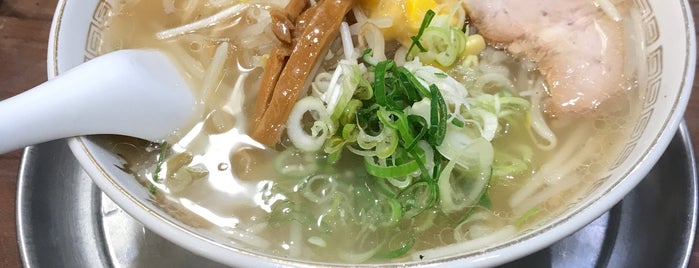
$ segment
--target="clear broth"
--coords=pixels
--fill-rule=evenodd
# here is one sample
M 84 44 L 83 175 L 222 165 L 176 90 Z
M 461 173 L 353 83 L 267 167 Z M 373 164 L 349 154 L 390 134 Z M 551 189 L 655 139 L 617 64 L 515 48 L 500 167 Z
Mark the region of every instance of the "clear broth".
M 210 3 L 202 3 L 191 10 L 177 4 L 188 1 L 175 1 L 173 13 L 166 13 L 162 1 L 124 1 L 109 19 L 101 53 L 130 48 L 156 48 L 170 53 L 176 58 L 194 86 L 204 92 L 205 75 L 217 48 L 223 40 L 231 43 L 222 74 L 202 102 L 207 112 L 196 127 L 185 136 L 173 141 L 163 168 L 168 179 L 182 166 L 196 167 L 196 171 L 207 171 L 205 175 L 191 176 L 185 186 L 155 182 L 153 177 L 159 151 L 156 144 L 116 137 L 106 137 L 100 142 L 124 158 L 126 168 L 135 174 L 144 187 L 157 187 L 152 201 L 182 222 L 219 237 L 227 238 L 232 244 L 278 256 L 315 261 L 352 262 L 368 248 L 401 232 L 415 233 L 413 253 L 454 243 L 454 228 L 462 228 L 465 233 L 480 228 L 480 232 L 488 233 L 506 226 L 515 226 L 520 234 L 559 214 L 571 204 L 577 202 L 596 179 L 608 169 L 631 125 L 638 109 L 636 90 L 629 90 L 625 96 L 614 99 L 617 110 L 601 117 L 567 122 L 555 119 L 549 123 L 561 142 L 557 148 L 565 148 L 570 141 L 575 152 L 568 158 L 576 160 L 565 174 L 548 173 L 543 181 L 548 186 L 539 192 L 559 187 L 556 193 L 530 207 L 514 209 L 507 200 L 539 171 L 549 168 L 554 172 L 562 169 L 544 166 L 566 152 L 560 150 L 544 151 L 533 144 L 526 129 L 513 127 L 510 131 L 514 134 L 494 142 L 495 151 L 510 151 L 513 144 L 525 144 L 534 148 L 531 168 L 522 173 L 493 178 L 488 191 L 492 205 L 491 209 L 477 208 L 473 211 L 488 214 L 483 220 L 476 220 L 470 225 L 455 227 L 453 218 L 434 210 L 410 222 L 402 222 L 398 229 L 378 235 L 364 230 L 366 226 L 359 221 L 342 227 L 337 222 L 331 232 L 324 232 L 315 226 L 302 226 L 299 221 L 274 222 L 274 206 L 287 204 L 292 211 L 306 210 L 315 217 L 333 209 L 327 204 L 308 207 L 303 195 L 292 190 L 300 187 L 305 177 L 290 178 L 277 175 L 275 164 L 279 151 L 262 147 L 245 134 L 248 118 L 246 111 L 252 110 L 262 71 L 254 66 L 272 46 L 245 46 L 252 36 L 240 33 L 257 20 L 249 15 L 237 21 L 163 41 L 155 39 L 155 33 L 178 26 L 215 13 L 222 9 Z M 330 168 L 334 180 L 342 180 L 341 187 L 353 187 L 374 196 L 378 186 L 361 170 L 362 160 L 344 153 L 343 166 Z M 509 67 L 512 81 L 525 68 L 521 62 L 508 58 L 503 65 Z M 422 221 L 433 216 L 435 224 L 427 230 L 416 231 Z M 300 155 L 304 158 L 323 160 L 321 155 Z M 367 202 L 362 204 L 368 210 L 377 203 Z M 407 255 L 390 261 L 408 260 L 411 255 Z M 269 29 L 262 29 L 263 35 L 270 39 Z M 374 258 L 368 262 L 382 262 L 386 259 Z M 536 79 L 536 71 L 526 77 Z M 274 201 L 293 200 L 292 204 Z M 319 223 L 319 217 L 308 221 Z M 570 140 L 580 136 L 582 140 Z

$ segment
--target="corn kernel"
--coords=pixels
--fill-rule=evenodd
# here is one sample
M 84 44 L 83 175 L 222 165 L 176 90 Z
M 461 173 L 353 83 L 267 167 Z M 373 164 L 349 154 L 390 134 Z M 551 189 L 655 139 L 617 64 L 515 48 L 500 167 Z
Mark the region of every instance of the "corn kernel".
M 486 45 L 484 38 L 480 35 L 478 34 L 474 34 L 469 36 L 468 35 L 466 46 L 464 51 L 465 55 L 477 55 L 485 49 Z

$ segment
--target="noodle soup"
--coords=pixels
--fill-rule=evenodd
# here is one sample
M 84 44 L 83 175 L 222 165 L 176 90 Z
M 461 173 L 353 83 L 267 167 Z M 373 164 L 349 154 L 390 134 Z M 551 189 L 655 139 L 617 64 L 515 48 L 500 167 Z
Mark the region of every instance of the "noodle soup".
M 279 25 L 311 16 L 315 6 L 293 17 L 285 8 L 287 4 L 274 1 L 131 1 L 119 3 L 108 22 L 109 29 L 102 43 L 101 53 L 128 48 L 155 48 L 168 52 L 179 64 L 200 97 L 203 112 L 199 124 L 158 144 L 116 137 L 103 137 L 100 142 L 123 158 L 127 169 L 152 193 L 152 202 L 183 222 L 251 250 L 294 259 L 348 263 L 429 260 L 486 247 L 525 232 L 560 213 L 583 196 L 596 178 L 603 177 L 639 112 L 635 65 L 624 61 L 621 89 L 589 112 L 570 114 L 550 107 L 554 88 L 540 64 L 545 60 L 517 55 L 512 47 L 483 38 L 474 15 L 469 16 L 461 1 L 443 1 L 430 6 L 412 6 L 410 0 L 397 7 L 388 1 L 360 1 L 351 5 L 337 36 L 320 36 L 331 40 L 317 52 L 321 55 L 286 112 L 279 112 L 284 126 L 260 127 L 269 119 L 256 113 L 282 107 L 281 103 L 259 102 L 277 50 L 292 47 L 303 38 L 298 22 L 289 29 Z M 609 8 L 624 16 L 618 24 L 626 34 L 624 59 L 633 58 L 641 44 L 628 41 L 634 39 L 634 16 L 620 3 L 595 11 L 593 20 L 615 20 Z M 457 46 L 456 52 L 441 47 Z M 294 56 L 284 55 L 289 65 Z M 260 130 L 279 133 L 258 134 Z

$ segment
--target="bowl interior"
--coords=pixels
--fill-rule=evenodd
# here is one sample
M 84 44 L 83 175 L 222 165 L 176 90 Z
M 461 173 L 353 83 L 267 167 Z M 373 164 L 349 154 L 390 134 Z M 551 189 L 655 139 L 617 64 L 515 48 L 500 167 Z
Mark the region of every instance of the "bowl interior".
M 640 60 L 638 85 L 641 110 L 634 122 L 632 129 L 605 175 L 597 179 L 579 201 L 566 208 L 565 212 L 535 229 L 525 231 L 516 237 L 485 249 L 439 260 L 454 265 L 495 265 L 534 252 L 570 234 L 593 220 L 614 205 L 640 181 L 662 154 L 674 134 L 686 108 L 693 80 L 695 57 L 694 25 L 687 1 L 634 0 L 630 2 L 634 7 L 638 21 L 642 22 L 635 41 L 643 43 Z M 226 264 L 243 265 L 263 260 L 270 264 L 287 264 L 310 265 L 315 263 L 295 262 L 246 250 L 220 238 L 182 223 L 152 203 L 148 191 L 131 176 L 120 169 L 121 159 L 90 138 L 78 137 L 70 140 L 70 148 L 98 186 L 122 208 L 150 229 L 192 251 Z M 106 20 L 119 4 L 119 0 L 61 0 L 58 5 L 50 38 L 48 60 L 48 74 L 52 77 L 98 55 Z

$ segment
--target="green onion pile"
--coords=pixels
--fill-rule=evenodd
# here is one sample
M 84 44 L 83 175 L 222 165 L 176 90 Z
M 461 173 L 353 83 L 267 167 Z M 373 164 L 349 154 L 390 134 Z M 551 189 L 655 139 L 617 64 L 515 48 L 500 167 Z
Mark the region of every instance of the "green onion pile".
M 512 94 L 511 89 L 503 88 L 492 94 L 481 92 L 467 92 L 466 87 L 441 69 L 425 64 L 420 57 L 430 54 L 454 57 L 446 61 L 437 60 L 442 67 L 468 62 L 461 52 L 468 36 L 457 28 L 447 26 L 447 34 L 457 29 L 460 35 L 447 44 L 457 48 L 433 53 L 432 48 L 443 47 L 444 38 L 425 38 L 443 30 L 430 22 L 435 14 L 429 11 L 418 35 L 413 38 L 413 44 L 419 51 L 407 53 L 416 58 L 400 66 L 392 60 L 359 63 L 346 59 L 340 61 L 334 73 L 320 74 L 312 86 L 315 94 L 299 100 L 292 111 L 287 124 L 288 137 L 293 145 L 280 154 L 275 164 L 278 173 L 287 179 L 268 183 L 262 190 L 263 203 L 269 207 L 270 223 L 281 225 L 297 222 L 304 226 L 307 241 L 322 249 L 332 235 L 348 226 L 360 231 L 346 246 L 338 256 L 350 262 L 369 258 L 394 258 L 405 254 L 413 245 L 418 234 L 430 228 L 437 217 L 444 216 L 457 224 L 466 221 L 476 207 L 490 208 L 487 190 L 492 177 L 522 172 L 530 168 L 531 149 L 526 147 L 495 153 L 493 142 L 511 127 L 526 121 L 530 105 L 528 101 Z M 367 49 L 362 58 L 372 53 Z

